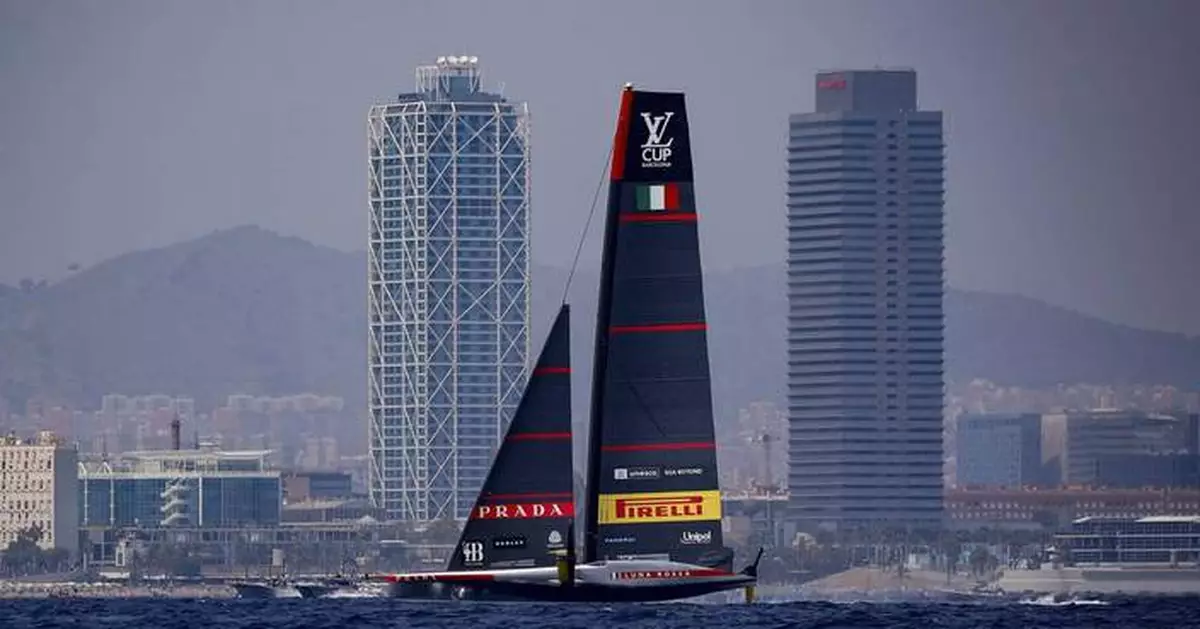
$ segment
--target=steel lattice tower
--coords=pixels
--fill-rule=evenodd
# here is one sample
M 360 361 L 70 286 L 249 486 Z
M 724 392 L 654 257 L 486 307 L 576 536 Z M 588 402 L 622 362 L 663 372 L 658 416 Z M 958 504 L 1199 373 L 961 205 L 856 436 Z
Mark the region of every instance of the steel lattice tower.
M 483 482 L 499 441 L 517 406 L 527 374 L 529 311 L 529 119 L 527 106 L 483 91 L 476 57 L 442 57 L 436 65 L 417 68 L 417 91 L 371 108 L 368 118 L 369 164 L 369 389 L 370 496 L 391 517 L 420 524 L 440 519 L 466 517 Z

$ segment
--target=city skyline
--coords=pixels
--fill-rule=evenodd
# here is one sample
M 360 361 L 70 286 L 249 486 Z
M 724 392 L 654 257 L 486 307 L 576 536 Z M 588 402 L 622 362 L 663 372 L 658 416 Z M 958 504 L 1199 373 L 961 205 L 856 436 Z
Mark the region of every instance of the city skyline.
M 182 576 L 220 580 L 240 597 L 332 597 L 353 589 L 386 597 L 646 601 L 744 586 L 745 603 L 802 582 L 810 599 L 827 586 L 936 596 L 1029 593 L 1034 579 L 1078 594 L 1088 582 L 1116 583 L 1141 569 L 1163 589 L 1200 588 L 1162 572 L 1199 566 L 1200 456 L 1200 294 L 1191 275 L 1199 266 L 1200 126 L 1188 123 L 1200 97 L 1188 75 L 1200 54 L 1200 4 L 1190 0 L 1026 0 L 969 4 L 932 0 L 590 3 L 237 2 L 0 3 L 0 151 L 0 567 L 16 581 L 53 572 L 182 590 Z
M 708 125 L 697 138 L 699 170 L 722 174 L 706 193 L 714 208 L 702 230 L 709 265 L 719 269 L 782 261 L 781 180 L 767 164 L 784 150 L 772 130 L 812 94 L 805 76 L 823 67 L 913 66 L 926 76 L 926 93 L 954 112 L 946 132 L 957 141 L 955 185 L 948 196 L 947 269 L 952 286 L 1019 293 L 1126 324 L 1199 334 L 1200 294 L 1189 290 L 1183 269 L 1197 267 L 1197 249 L 1177 234 L 1196 233 L 1195 217 L 1179 204 L 1195 195 L 1186 169 L 1198 144 L 1168 121 L 1184 119 L 1198 98 L 1186 83 L 1171 80 L 1193 42 L 1178 34 L 1194 4 L 1063 3 L 1047 8 L 1032 2 L 971 9 L 927 3 L 842 5 L 761 3 L 746 11 L 726 6 L 688 16 L 687 39 L 649 26 L 675 12 L 665 5 L 645 9 L 646 23 L 634 34 L 669 52 L 648 58 L 632 51 L 602 58 L 570 52 L 575 41 L 555 26 L 582 17 L 564 9 L 541 11 L 524 42 L 510 42 L 502 26 L 522 11 L 483 10 L 489 19 L 452 33 L 439 26 L 401 38 L 365 36 L 337 42 L 319 34 L 344 21 L 370 29 L 393 23 L 451 24 L 440 8 L 331 7 L 285 14 L 252 7 L 234 14 L 199 6 L 67 11 L 44 5 L 6 5 L 0 40 L 28 61 L 0 67 L 7 84 L 0 130 L 0 234 L 13 235 L 0 246 L 1 282 L 65 277 L 73 264 L 88 266 L 117 253 L 175 242 L 230 225 L 254 223 L 344 249 L 360 249 L 354 207 L 361 207 L 361 178 L 353 167 L 362 126 L 344 123 L 363 101 L 381 97 L 403 76 L 394 70 L 455 49 L 485 56 L 511 89 L 543 111 L 537 124 L 547 132 L 532 198 L 552 210 L 535 218 L 535 262 L 567 266 L 603 155 L 588 156 L 586 147 L 603 146 L 612 112 L 605 97 L 626 81 L 687 89 L 697 103 L 697 118 L 741 120 L 737 125 Z M 770 74 L 754 111 L 732 116 L 741 106 L 727 79 L 748 66 Z M 46 180 L 51 148 L 67 133 L 86 167 Z M 621 12 L 608 6 L 580 9 L 589 23 L 603 24 Z M 168 192 L 188 187 L 194 173 L 210 183 L 181 198 Z M 969 65 L 952 53 L 965 43 L 980 52 Z M 391 12 L 415 12 L 421 20 L 382 19 Z M 731 42 L 708 50 L 691 41 Z M 596 256 L 594 233 L 583 256 Z M 44 194 L 49 188 L 62 191 L 53 203 Z M 52 234 L 58 247 L 40 246 Z

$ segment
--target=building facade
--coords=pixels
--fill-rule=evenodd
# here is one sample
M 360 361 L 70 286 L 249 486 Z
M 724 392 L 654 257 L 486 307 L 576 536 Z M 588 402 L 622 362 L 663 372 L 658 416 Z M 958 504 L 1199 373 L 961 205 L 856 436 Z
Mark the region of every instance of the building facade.
M 152 529 L 166 528 L 175 529 L 269 526 L 280 524 L 282 503 L 282 481 L 280 471 L 269 468 L 267 451 L 222 452 L 213 450 L 168 450 L 128 453 L 116 461 L 85 461 L 78 466 L 79 489 L 77 493 L 79 523 L 86 528 L 99 530 L 125 528 Z
M 941 112 L 918 110 L 915 71 L 868 71 L 823 72 L 816 76 L 816 112 L 791 116 L 787 160 L 788 273 L 789 479 L 791 517 L 804 527 L 939 527 L 942 519 L 943 345 L 943 135 Z
M 1072 411 L 1056 416 L 1051 424 L 1061 434 L 1058 441 L 1061 445 L 1058 457 L 1064 485 L 1075 486 L 1137 487 L 1145 480 L 1161 477 L 1161 470 L 1156 470 L 1166 459 L 1153 459 L 1137 455 L 1169 455 L 1196 452 L 1197 428 L 1194 416 L 1145 413 L 1137 410 L 1098 409 L 1083 411 Z M 1130 468 L 1122 467 L 1128 464 L 1135 464 Z
M 1041 414 L 969 414 L 959 417 L 957 424 L 956 455 L 956 485 L 963 487 L 1013 488 L 1057 485 L 1057 478 L 1052 478 L 1043 462 L 1041 443 L 1042 429 Z
M 484 90 L 476 57 L 442 57 L 435 65 L 417 68 L 417 90 L 370 109 L 368 120 L 369 194 L 369 389 L 370 497 L 392 518 L 419 523 L 467 516 L 486 475 L 499 440 L 517 407 L 527 375 L 529 304 L 529 119 L 526 105 Z
M 1200 491 L 1193 489 L 1060 489 L 951 489 L 946 494 L 947 526 L 952 529 L 1023 529 L 1056 530 L 1079 518 L 1087 517 L 1108 518 L 1139 518 L 1164 514 L 1189 514 L 1200 513 Z
M 353 494 L 351 474 L 344 472 L 312 471 L 302 471 L 288 474 L 283 477 L 283 487 L 285 503 L 295 503 L 313 500 L 330 499 L 349 499 Z
M 1167 567 L 1179 567 L 1183 565 L 1194 568 L 1200 560 L 1200 516 L 1145 516 L 1137 519 L 1084 517 L 1073 522 L 1069 530 L 1055 535 L 1055 541 L 1068 555 L 1070 562 L 1075 565 L 1108 565 L 1135 564 L 1142 567 L 1157 564 Z
M 40 529 L 41 536 L 37 544 L 44 549 L 59 548 L 74 554 L 78 551 L 79 527 L 78 503 L 77 450 L 65 444 L 51 432 L 41 432 L 32 440 L 21 440 L 12 436 L 0 438 L 0 551 L 17 539 L 19 535 L 33 527 Z

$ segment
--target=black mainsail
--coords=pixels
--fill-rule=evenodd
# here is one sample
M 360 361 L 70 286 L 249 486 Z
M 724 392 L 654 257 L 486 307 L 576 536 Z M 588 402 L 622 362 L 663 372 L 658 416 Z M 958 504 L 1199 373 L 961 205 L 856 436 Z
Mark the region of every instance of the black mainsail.
M 705 315 L 687 114 L 683 93 L 636 91 L 629 87 L 623 92 L 613 151 L 595 337 L 584 560 L 662 557 L 691 565 L 730 566 L 733 554 L 723 547 Z
M 554 566 L 553 551 L 564 550 L 570 542 L 569 529 L 574 517 L 571 429 L 569 326 L 569 305 L 563 304 L 556 318 L 510 425 L 448 565 L 448 571 L 472 571 L 505 568 Z

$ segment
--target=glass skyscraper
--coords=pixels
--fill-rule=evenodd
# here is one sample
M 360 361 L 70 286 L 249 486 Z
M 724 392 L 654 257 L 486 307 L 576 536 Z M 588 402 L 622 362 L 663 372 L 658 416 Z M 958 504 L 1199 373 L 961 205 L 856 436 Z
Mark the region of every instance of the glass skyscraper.
M 527 374 L 529 303 L 529 119 L 526 105 L 483 90 L 477 57 L 440 57 L 435 65 L 418 68 L 416 91 L 371 108 L 368 118 L 369 200 L 369 394 L 370 492 L 373 502 L 394 518 L 416 523 L 467 516 L 486 475 L 499 440 L 517 407 Z
M 915 71 L 872 70 L 819 73 L 816 78 L 816 112 L 791 116 L 787 156 L 788 264 L 789 487 L 791 517 L 805 528 L 935 528 L 941 525 L 943 481 L 943 136 L 941 112 L 917 110 Z

